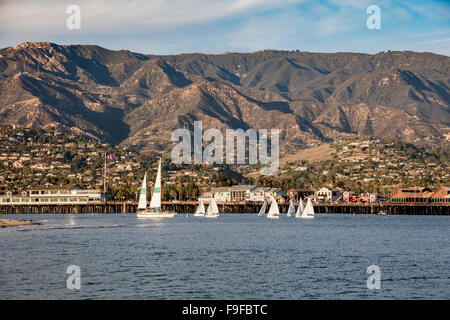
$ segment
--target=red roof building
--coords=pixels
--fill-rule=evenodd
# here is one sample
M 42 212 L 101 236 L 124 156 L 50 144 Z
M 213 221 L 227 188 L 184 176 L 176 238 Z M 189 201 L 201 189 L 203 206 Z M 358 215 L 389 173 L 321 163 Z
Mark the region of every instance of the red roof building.
M 435 191 L 431 197 L 431 202 L 434 203 L 450 203 L 450 187 L 440 187 L 436 192 Z
M 431 198 L 434 193 L 429 189 L 422 187 L 413 187 L 409 188 L 399 188 L 395 194 L 391 198 L 391 202 L 400 203 L 427 203 L 431 202 Z

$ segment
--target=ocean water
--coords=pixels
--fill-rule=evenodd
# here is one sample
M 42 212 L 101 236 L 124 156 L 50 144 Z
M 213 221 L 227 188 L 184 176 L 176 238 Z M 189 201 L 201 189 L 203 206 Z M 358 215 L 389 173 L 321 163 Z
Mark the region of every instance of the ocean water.
M 44 223 L 39 226 L 27 226 L 0 229 L 0 299 L 450 299 L 450 217 L 438 216 L 394 216 L 319 214 L 314 221 L 283 217 L 277 221 L 253 215 L 223 215 L 215 220 L 182 215 L 162 221 L 137 220 L 135 214 L 114 214 L 110 215 L 0 215 L 0 218 L 32 219 Z M 367 289 L 367 268 L 370 264 L 380 267 L 380 289 Z M 79 265 L 81 289 L 67 289 L 67 280 L 70 275 L 66 272 L 69 265 Z

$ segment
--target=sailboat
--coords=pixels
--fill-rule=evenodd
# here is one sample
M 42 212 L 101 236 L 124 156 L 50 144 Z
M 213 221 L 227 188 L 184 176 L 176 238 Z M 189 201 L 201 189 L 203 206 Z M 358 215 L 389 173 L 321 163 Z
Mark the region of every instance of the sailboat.
M 213 197 L 212 199 L 211 197 L 208 208 L 205 214 L 205 217 L 208 218 L 215 218 L 219 217 L 219 211 L 216 203 Z
M 203 202 L 203 200 L 199 200 L 199 204 L 195 211 L 194 216 L 198 216 L 202 217 L 205 216 L 205 211 L 206 213 L 205 208 Z
M 267 218 L 274 219 L 279 219 L 279 209 L 276 201 L 274 197 L 272 195 L 271 200 L 271 205 L 269 210 L 267 214 Z
M 305 208 L 302 213 L 300 218 L 305 219 L 314 219 L 314 209 L 310 198 L 308 198 L 306 207 Z
M 265 213 L 267 205 L 267 202 L 265 198 L 264 201 L 264 202 L 258 214 L 258 216 L 263 216 Z
M 290 199 L 290 203 L 287 213 L 287 217 L 291 217 L 296 213 L 295 208 L 294 202 L 293 199 Z
M 157 175 L 153 191 L 151 202 L 149 207 L 146 206 L 147 202 L 146 197 L 147 197 L 146 188 L 146 175 L 145 173 L 140 193 L 140 196 L 138 205 L 137 218 L 150 219 L 168 218 L 172 218 L 176 213 L 176 212 L 161 211 L 161 157 L 159 162 Z
M 305 208 L 303 199 L 301 198 L 300 197 L 299 205 L 296 212 L 295 217 L 296 218 L 301 218 L 301 216 Z

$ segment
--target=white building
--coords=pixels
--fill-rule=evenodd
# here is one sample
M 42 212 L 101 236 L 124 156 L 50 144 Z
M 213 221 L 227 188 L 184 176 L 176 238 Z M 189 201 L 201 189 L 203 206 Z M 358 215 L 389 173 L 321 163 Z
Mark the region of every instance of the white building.
M 211 192 L 206 192 L 201 195 L 198 199 L 200 202 L 200 200 L 208 202 L 213 196 L 214 198 L 214 193 L 210 191 Z
M 14 195 L 8 194 L 5 196 L 0 196 L 0 203 L 5 204 L 79 204 L 104 201 L 110 198 L 110 194 L 105 195 L 102 190 L 96 189 L 82 189 L 78 186 L 68 186 L 66 187 L 42 187 L 21 192 L 21 195 Z
M 368 194 L 368 199 L 370 203 L 373 203 L 384 202 L 388 200 L 382 196 L 382 195 L 374 193 L 370 194 Z
M 215 200 L 218 201 L 222 202 L 226 202 L 231 201 L 231 196 L 230 187 L 220 187 L 216 188 L 213 188 L 211 191 Z
M 249 200 L 249 201 L 262 202 L 263 202 L 265 198 L 267 200 L 269 199 L 273 196 L 275 198 L 280 195 L 284 195 L 284 194 L 283 190 L 279 188 L 263 187 L 259 187 L 259 188 L 254 189 L 251 193 Z
M 343 190 L 340 188 L 329 188 L 323 187 L 316 192 L 314 197 L 316 202 L 326 202 L 330 203 L 331 202 L 335 202 L 342 198 Z
M 235 186 L 227 187 L 223 187 L 213 188 L 210 192 L 206 192 L 199 197 L 199 200 L 208 201 L 212 196 L 218 202 L 233 202 L 256 201 L 264 201 L 264 199 L 268 199 L 272 196 L 275 197 L 285 194 L 282 190 L 278 188 L 273 188 L 267 187 L 259 188 L 254 185 L 237 185 Z
M 230 187 L 230 191 L 231 201 L 249 201 L 251 197 L 251 193 L 257 188 L 255 185 L 236 185 L 238 186 L 234 186 Z

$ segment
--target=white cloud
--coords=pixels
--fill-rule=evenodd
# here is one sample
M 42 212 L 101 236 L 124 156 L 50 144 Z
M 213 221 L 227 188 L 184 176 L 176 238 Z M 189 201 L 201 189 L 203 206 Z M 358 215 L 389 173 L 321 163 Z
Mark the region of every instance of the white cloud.
M 251 11 L 280 7 L 290 3 L 299 2 L 301 0 L 283 0 L 279 1 L 261 0 L 155 0 L 148 1 L 142 0 L 99 0 L 95 1 L 87 0 L 75 1 L 80 6 L 83 32 L 92 33 L 128 30 L 143 28 L 163 28 L 214 20 Z M 0 2 L 0 26 L 3 31 L 34 34 L 43 33 L 59 34 L 65 32 L 65 22 L 67 18 L 66 9 L 68 5 L 75 4 L 70 0 L 55 1 L 45 0 L 26 0 L 24 1 L 12 1 Z
M 444 39 L 437 39 L 428 41 L 420 42 L 416 43 L 420 45 L 427 44 L 431 44 L 438 43 L 449 42 L 450 40 L 450 38 L 446 38 Z
M 444 33 L 433 35 L 440 30 L 448 30 L 448 23 L 442 22 L 449 10 L 442 9 L 442 5 L 427 4 L 420 8 L 416 0 L 400 3 L 384 0 L 329 0 L 325 1 L 313 0 L 130 0 L 0 0 L 0 46 L 14 45 L 26 41 L 49 41 L 65 44 L 96 44 L 113 49 L 126 49 L 146 53 L 214 52 L 233 51 L 254 51 L 267 48 L 278 49 L 305 49 L 315 51 L 352 51 L 375 52 L 396 46 L 402 42 L 414 44 L 413 48 L 420 47 L 427 50 L 432 47 L 439 52 L 448 52 L 448 41 L 432 43 L 418 43 L 449 36 Z M 368 32 L 366 25 L 368 4 L 378 4 L 381 8 L 382 30 Z M 67 6 L 76 3 L 81 7 L 81 30 L 70 30 L 66 29 Z M 420 11 L 425 11 L 428 16 L 435 14 L 433 19 L 422 22 Z M 437 20 L 441 22 L 430 23 Z

